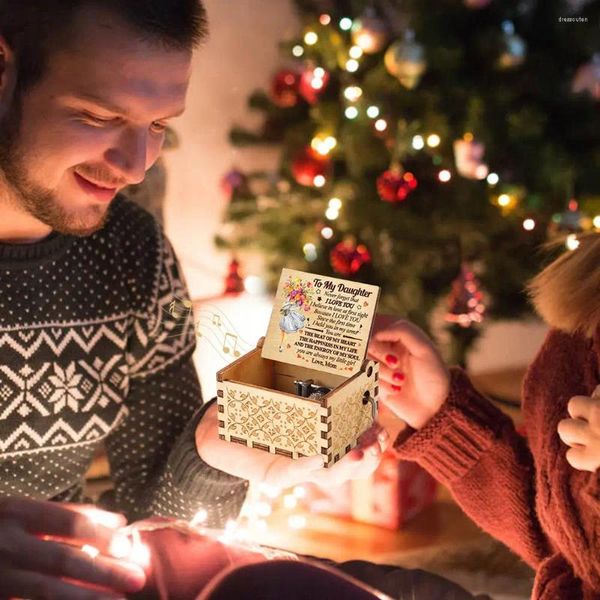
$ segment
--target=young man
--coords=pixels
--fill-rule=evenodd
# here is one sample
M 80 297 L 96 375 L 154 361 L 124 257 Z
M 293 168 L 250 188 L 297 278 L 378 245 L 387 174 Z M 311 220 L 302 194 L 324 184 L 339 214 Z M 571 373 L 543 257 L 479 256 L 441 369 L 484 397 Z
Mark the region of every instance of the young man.
M 205 12 L 197 0 L 0 0 L 0 597 L 83 599 L 116 596 L 144 584 L 141 570 L 108 557 L 115 530 L 124 521 L 113 513 L 97 513 L 99 524 L 85 510 L 46 501 L 78 502 L 81 498 L 82 481 L 95 449 L 103 442 L 111 464 L 115 507 L 132 519 L 154 514 L 190 519 L 200 508 L 206 509 L 213 527 L 238 514 L 250 478 L 286 485 L 305 480 L 337 480 L 366 475 L 376 467 L 384 440 L 373 440 L 325 473 L 320 456 L 293 461 L 217 440 L 216 405 L 204 406 L 191 358 L 195 343 L 193 324 L 170 321 L 168 307 L 175 298 L 187 299 L 186 288 L 172 247 L 150 215 L 117 194 L 123 187 L 140 181 L 159 155 L 167 122 L 184 110 L 193 52 L 205 32 Z M 87 542 L 103 551 L 95 560 L 75 548 Z

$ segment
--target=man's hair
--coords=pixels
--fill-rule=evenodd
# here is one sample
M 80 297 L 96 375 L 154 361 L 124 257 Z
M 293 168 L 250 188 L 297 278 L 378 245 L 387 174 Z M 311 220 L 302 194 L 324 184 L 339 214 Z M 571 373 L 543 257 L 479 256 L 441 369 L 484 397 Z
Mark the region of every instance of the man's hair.
M 201 0 L 0 0 L 0 32 L 16 55 L 18 70 L 17 88 L 20 93 L 37 83 L 44 75 L 50 54 L 68 39 L 74 18 L 83 7 L 96 7 L 108 10 L 139 33 L 140 39 L 173 50 L 193 50 L 205 37 L 207 30 L 206 13 Z

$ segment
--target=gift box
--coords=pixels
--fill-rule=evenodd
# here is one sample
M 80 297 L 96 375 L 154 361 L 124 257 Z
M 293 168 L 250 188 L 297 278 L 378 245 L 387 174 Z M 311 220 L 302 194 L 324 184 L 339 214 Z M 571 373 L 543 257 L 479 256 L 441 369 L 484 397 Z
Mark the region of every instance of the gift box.
M 368 342 L 379 295 L 379 287 L 370 285 L 283 269 L 274 307 L 265 338 L 261 339 L 256 348 L 217 373 L 217 397 L 219 425 L 219 437 L 223 440 L 295 459 L 322 454 L 325 467 L 329 468 L 356 446 L 358 438 L 370 427 L 377 416 L 379 387 L 378 382 L 379 364 L 366 358 Z
M 312 484 L 305 486 L 307 493 L 304 500 L 306 508 L 312 512 L 337 516 L 382 527 L 391 530 L 401 529 L 408 521 L 434 502 L 437 491 L 437 482 L 422 468 L 416 463 L 399 460 L 392 450 L 383 454 L 381 463 L 373 475 L 368 479 L 352 481 L 335 488 L 324 489 Z

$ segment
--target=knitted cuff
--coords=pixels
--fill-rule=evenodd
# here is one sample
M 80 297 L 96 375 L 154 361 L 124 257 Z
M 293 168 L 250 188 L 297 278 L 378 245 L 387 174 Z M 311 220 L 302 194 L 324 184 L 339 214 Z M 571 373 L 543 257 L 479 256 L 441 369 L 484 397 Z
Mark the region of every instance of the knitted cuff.
M 490 402 L 474 389 L 466 374 L 459 367 L 451 368 L 451 386 L 449 396 L 440 410 L 419 430 L 410 430 L 399 435 L 395 442 L 394 447 L 400 458 L 417 462 L 421 465 L 443 484 L 448 485 L 461 478 L 474 466 L 499 436 L 502 429 L 511 420 Z
M 237 494 L 241 497 L 240 506 L 244 499 L 248 485 L 247 481 L 214 468 L 206 463 L 199 455 L 196 447 L 195 434 L 197 426 L 206 412 L 217 399 L 214 398 L 202 406 L 189 421 L 172 451 L 169 458 L 169 465 L 172 475 L 174 485 L 185 494 L 199 500 L 204 497 L 210 502 Z

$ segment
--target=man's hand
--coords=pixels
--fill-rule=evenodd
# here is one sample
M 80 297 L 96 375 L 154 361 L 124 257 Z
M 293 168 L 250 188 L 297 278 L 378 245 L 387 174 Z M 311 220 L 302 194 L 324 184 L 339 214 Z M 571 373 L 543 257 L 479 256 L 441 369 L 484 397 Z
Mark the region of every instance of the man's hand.
M 323 485 L 336 485 L 350 479 L 366 478 L 375 470 L 381 459 L 381 454 L 387 445 L 389 436 L 381 427 L 375 425 L 362 435 L 356 448 L 350 452 L 331 468 L 325 470 L 323 459 L 320 455 L 293 460 L 289 458 L 218 439 L 218 408 L 215 402 L 205 413 L 196 430 L 196 447 L 201 458 L 212 467 L 250 481 L 266 483 L 283 489 L 297 484 L 313 481 Z
M 380 392 L 382 400 L 395 414 L 415 429 L 420 429 L 441 407 L 448 395 L 450 386 L 450 379 L 448 371 L 436 348 L 423 331 L 411 323 L 403 320 L 392 323 L 388 318 L 388 323 L 371 337 L 368 353 L 370 357 L 380 362 Z
M 52 503 L 17 497 L 0 498 L 0 598 L 27 598 L 31 600 L 98 600 L 124 598 L 125 593 L 139 591 L 145 583 L 145 574 L 142 567 L 110 557 L 111 546 L 118 540 L 117 529 L 126 524 L 124 517 L 91 507 Z M 87 544 L 91 554 L 80 549 Z
M 591 397 L 583 396 L 573 396 L 568 403 L 568 411 L 571 418 L 560 421 L 558 425 L 558 433 L 562 441 L 570 447 L 566 454 L 567 460 L 574 469 L 594 472 L 600 468 L 600 384 L 595 390 Z

